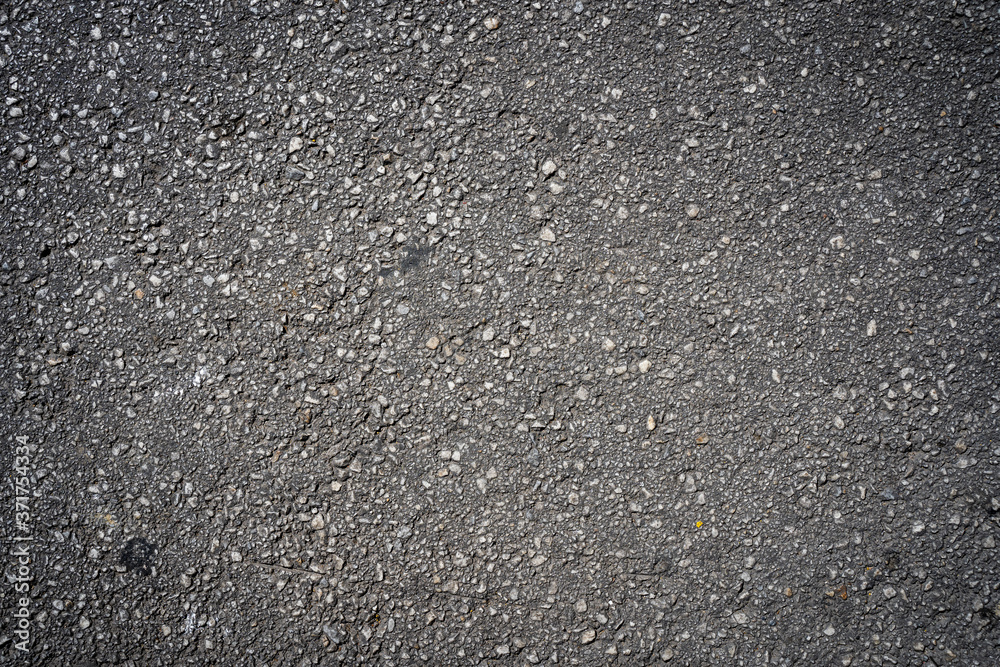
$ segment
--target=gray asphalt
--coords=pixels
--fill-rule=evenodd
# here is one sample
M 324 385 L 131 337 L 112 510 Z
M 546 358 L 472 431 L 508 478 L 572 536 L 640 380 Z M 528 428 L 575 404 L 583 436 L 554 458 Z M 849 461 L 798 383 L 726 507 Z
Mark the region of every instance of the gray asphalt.
M 997 665 L 1000 652 L 1000 322 L 1000 78 L 997 2 L 472 2 L 83 2 L 6 2 L 0 10 L 0 139 L 0 453 L 4 550 L 0 664 L 95 665 Z

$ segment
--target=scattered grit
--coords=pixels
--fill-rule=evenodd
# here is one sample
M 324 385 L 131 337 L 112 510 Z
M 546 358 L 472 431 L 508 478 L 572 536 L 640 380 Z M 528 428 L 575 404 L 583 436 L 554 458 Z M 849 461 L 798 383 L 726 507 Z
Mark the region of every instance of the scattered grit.
M 31 526 L 14 526 L 12 484 L 2 489 L 4 553 L 20 528 L 32 533 L 31 649 L 17 649 L 13 556 L 4 558 L 0 663 L 100 665 L 995 665 L 1000 649 L 999 203 L 1000 15 L 995 2 L 508 2 L 126 2 L 8 2 L 0 11 L 2 178 L 0 182 L 0 461 L 9 480 L 16 435 L 31 443 Z

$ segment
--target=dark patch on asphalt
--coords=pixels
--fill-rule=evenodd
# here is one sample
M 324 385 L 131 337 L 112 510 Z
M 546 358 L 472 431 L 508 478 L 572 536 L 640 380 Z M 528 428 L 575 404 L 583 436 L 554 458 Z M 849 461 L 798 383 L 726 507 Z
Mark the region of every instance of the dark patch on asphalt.
M 135 572 L 143 576 L 148 576 L 152 574 L 157 547 L 156 545 L 141 537 L 133 537 L 125 545 L 120 558 L 120 563 L 130 571 Z

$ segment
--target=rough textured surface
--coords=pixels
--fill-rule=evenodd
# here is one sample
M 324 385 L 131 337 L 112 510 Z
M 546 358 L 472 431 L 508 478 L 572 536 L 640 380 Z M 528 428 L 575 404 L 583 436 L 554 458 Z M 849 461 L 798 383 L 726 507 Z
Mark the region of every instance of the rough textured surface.
M 693 3 L 393 3 L 253 1 L 216 3 L 16 2 L 0 11 L 2 182 L 0 241 L 0 462 L 9 476 L 18 434 L 30 446 L 31 525 L 14 524 L 12 486 L 2 489 L 4 537 L 32 534 L 31 652 L 15 649 L 15 557 L 6 557 L 0 661 L 79 665 L 580 664 L 994 664 L 1000 649 L 998 247 L 1000 15 L 995 2 Z

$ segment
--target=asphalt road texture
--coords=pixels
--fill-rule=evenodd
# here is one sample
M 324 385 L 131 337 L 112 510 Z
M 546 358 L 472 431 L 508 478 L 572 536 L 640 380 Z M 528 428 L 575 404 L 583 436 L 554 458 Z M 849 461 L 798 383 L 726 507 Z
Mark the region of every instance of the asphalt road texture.
M 1000 11 L 996 2 L 502 2 L 241 2 L 8 2 L 0 11 L 2 173 L 0 211 L 0 420 L 4 553 L 0 663 L 46 665 L 996 665 L 1000 651 L 999 191 Z M 19 548 L 28 549 L 28 594 L 18 594 Z

